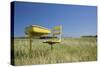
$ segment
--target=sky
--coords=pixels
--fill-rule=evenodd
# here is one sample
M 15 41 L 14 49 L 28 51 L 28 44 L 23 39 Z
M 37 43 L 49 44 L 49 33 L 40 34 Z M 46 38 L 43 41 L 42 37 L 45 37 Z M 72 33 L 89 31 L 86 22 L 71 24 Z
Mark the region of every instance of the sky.
M 61 4 L 57 4 L 41 3 L 37 3 L 31 2 L 33 3 L 21 2 L 15 2 L 14 9 L 14 36 L 25 36 L 25 27 L 26 27 L 30 25 L 39 25 L 45 27 L 49 29 L 51 29 L 55 26 L 60 25 L 62 25 L 62 36 L 67 37 L 77 37 L 85 35 L 96 35 L 97 33 L 97 7 L 95 6 L 89 6 L 75 5 Z

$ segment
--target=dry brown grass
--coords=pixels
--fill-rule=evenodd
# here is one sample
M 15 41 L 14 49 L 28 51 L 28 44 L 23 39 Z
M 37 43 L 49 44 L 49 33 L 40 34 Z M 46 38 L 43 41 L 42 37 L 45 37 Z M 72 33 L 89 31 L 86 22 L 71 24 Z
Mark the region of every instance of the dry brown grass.
M 27 65 L 32 64 L 44 64 L 59 63 L 74 62 L 89 61 L 96 61 L 97 59 L 97 45 L 96 38 L 64 38 L 63 37 L 62 42 L 61 44 L 56 44 L 52 47 L 55 49 L 51 50 L 50 47 L 51 46 L 45 43 L 41 43 L 45 40 L 41 39 L 42 40 L 38 39 L 33 39 L 32 47 L 32 51 L 31 55 L 32 55 L 30 58 L 29 54 L 29 44 L 28 39 L 15 39 L 14 42 L 14 53 L 15 59 L 14 57 L 15 65 L 25 65 L 29 64 Z

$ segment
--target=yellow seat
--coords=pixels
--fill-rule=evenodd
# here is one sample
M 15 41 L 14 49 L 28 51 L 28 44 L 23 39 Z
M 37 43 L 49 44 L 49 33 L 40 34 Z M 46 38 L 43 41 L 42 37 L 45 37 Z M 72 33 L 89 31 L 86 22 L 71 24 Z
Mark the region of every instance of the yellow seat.
M 53 40 L 55 41 L 51 40 L 49 40 L 42 43 L 47 43 L 51 45 L 54 44 L 62 42 L 59 40 Z
M 49 40 L 43 42 L 43 43 L 47 43 L 51 45 L 53 44 L 60 43 L 61 43 L 61 38 L 62 26 L 61 25 L 59 26 L 55 26 L 52 30 L 52 36 L 53 38 Z M 55 37 L 57 38 L 54 38 Z

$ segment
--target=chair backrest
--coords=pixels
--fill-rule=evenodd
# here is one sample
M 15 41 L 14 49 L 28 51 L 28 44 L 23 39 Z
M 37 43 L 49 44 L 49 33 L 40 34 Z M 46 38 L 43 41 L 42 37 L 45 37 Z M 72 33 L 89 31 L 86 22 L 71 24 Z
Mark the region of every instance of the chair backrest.
M 55 37 L 57 41 L 61 42 L 61 38 L 62 30 L 62 25 L 58 25 L 60 26 L 55 26 L 52 30 L 52 36 L 54 39 Z

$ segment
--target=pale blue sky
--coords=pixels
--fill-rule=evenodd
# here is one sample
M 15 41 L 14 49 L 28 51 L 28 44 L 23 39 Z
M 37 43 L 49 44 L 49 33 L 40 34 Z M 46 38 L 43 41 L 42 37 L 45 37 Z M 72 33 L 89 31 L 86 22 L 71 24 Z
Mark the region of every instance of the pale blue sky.
M 23 36 L 25 35 L 24 30 L 26 26 L 31 25 L 40 25 L 51 29 L 53 27 L 57 25 L 62 25 L 63 27 L 63 36 L 67 36 L 76 37 L 83 35 L 96 35 L 97 31 L 97 7 L 95 6 L 88 6 L 74 5 L 70 5 L 56 4 L 40 3 L 36 3 L 32 2 L 34 3 L 20 2 L 15 2 L 14 11 L 15 11 L 14 20 L 14 36 Z

